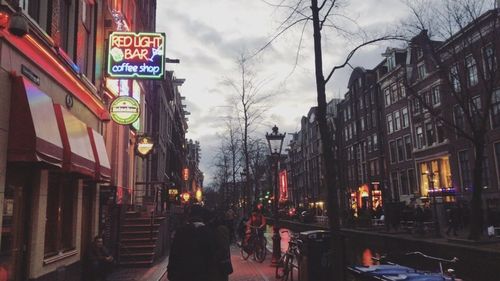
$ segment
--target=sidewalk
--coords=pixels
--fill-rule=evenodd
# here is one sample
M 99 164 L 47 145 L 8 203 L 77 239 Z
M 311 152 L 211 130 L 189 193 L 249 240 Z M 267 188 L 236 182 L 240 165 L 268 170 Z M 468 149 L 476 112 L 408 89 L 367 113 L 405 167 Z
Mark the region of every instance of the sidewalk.
M 139 267 L 135 268 L 125 267 L 117 267 L 113 272 L 107 279 L 109 281 L 155 281 L 166 280 L 166 273 L 168 262 L 168 256 L 165 256 L 163 259 L 157 262 L 152 266 L 148 268 L 143 268 Z
M 268 252 L 266 259 L 263 263 L 259 263 L 255 261 L 251 257 L 247 260 L 243 260 L 243 259 L 240 253 L 240 248 L 232 244 L 231 249 L 231 259 L 233 267 L 234 272 L 229 276 L 229 281 L 274 281 L 275 268 L 270 266 L 271 260 L 271 253 Z

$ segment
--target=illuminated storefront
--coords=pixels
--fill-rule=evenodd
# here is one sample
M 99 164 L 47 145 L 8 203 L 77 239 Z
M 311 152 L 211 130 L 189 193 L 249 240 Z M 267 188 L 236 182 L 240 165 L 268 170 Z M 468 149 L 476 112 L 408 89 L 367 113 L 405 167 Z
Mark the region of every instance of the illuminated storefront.
M 370 209 L 375 210 L 379 207 L 383 206 L 382 192 L 380 189 L 380 182 L 372 182 L 371 185 L 365 184 L 359 187 L 358 187 L 357 191 L 351 191 L 349 198 L 349 202 L 350 208 L 354 210 L 356 217 L 358 210 L 363 209 Z
M 455 194 L 456 190 L 453 186 L 449 160 L 449 156 L 444 156 L 439 158 L 418 163 L 418 167 L 420 172 L 420 191 L 422 196 L 427 197 L 438 196 L 443 197 L 443 201 L 448 202 L 454 201 Z

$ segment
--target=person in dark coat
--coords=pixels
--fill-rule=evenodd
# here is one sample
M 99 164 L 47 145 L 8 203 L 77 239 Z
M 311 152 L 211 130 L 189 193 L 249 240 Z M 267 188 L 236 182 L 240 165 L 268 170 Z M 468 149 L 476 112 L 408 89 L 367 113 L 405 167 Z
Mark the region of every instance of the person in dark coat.
M 210 230 L 212 231 L 213 239 L 215 243 L 215 265 L 214 272 L 213 281 L 228 281 L 229 276 L 233 271 L 231 260 L 230 245 L 230 235 L 228 227 L 224 223 L 223 215 L 219 214 L 214 217 L 211 221 L 209 225 Z
M 90 280 L 97 281 L 105 281 L 111 269 L 113 261 L 114 260 L 112 256 L 104 245 L 103 242 L 103 238 L 99 236 L 96 236 L 93 241 L 88 252 L 88 256 L 90 265 Z
M 205 225 L 203 219 L 207 211 L 200 206 L 196 205 L 189 210 L 188 221 L 177 230 L 174 236 L 169 257 L 169 263 L 167 267 L 167 276 L 170 281 L 198 281 L 203 280 L 210 281 L 214 281 L 215 255 L 215 245 L 212 231 Z
M 421 206 L 420 205 L 416 205 L 415 211 L 415 215 L 416 229 L 417 234 L 423 235 L 424 233 L 424 227 L 425 215 L 423 210 Z

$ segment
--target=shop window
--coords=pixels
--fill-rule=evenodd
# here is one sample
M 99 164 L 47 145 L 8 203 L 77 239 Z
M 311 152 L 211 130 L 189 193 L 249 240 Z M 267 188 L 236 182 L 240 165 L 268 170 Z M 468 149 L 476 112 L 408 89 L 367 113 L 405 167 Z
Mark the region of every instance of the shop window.
M 471 186 L 471 173 L 469 159 L 468 152 L 469 151 L 466 150 L 458 152 L 458 154 L 459 166 L 461 179 L 462 181 L 462 185 L 463 191 L 467 191 Z
M 54 172 L 50 172 L 49 175 L 47 198 L 44 253 L 45 257 L 53 256 L 65 251 L 75 248 L 75 225 L 74 227 L 76 200 L 77 182 L 69 176 Z

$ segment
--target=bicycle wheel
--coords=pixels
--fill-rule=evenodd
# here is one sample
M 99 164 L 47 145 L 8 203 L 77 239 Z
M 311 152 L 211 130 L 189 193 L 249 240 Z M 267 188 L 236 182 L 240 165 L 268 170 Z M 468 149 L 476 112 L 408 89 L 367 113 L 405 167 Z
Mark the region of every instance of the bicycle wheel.
M 251 253 L 250 252 L 245 250 L 245 248 L 249 247 L 249 245 L 245 246 L 243 246 L 243 241 L 242 244 L 240 248 L 241 255 L 244 260 L 246 260 L 250 257 Z
M 278 262 L 277 267 L 276 265 L 275 278 L 278 279 L 282 279 L 285 274 L 287 273 L 285 270 L 285 266 L 288 262 L 289 256 L 286 254 L 282 256 Z
M 261 263 L 265 260 L 266 256 L 266 252 L 267 252 L 264 244 L 262 241 L 262 239 L 259 239 L 255 244 L 255 254 L 254 252 L 255 260 L 260 263 Z
M 286 274 L 283 278 L 282 280 L 285 281 L 293 281 L 293 256 L 289 256 L 288 260 L 287 258 L 287 262 L 285 265 L 285 270 Z

